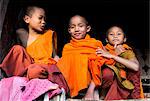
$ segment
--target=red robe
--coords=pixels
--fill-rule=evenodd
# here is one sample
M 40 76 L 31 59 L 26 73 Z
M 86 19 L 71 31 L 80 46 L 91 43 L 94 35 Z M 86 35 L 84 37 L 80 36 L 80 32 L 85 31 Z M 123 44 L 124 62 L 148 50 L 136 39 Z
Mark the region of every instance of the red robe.
M 134 86 L 134 89 L 132 90 L 127 89 L 119 84 L 118 81 L 119 81 L 118 78 L 116 78 L 114 71 L 110 68 L 107 67 L 102 70 L 103 75 L 102 78 L 103 80 L 102 89 L 110 88 L 109 89 L 105 97 L 105 100 L 113 100 L 130 99 L 134 99 L 143 98 L 143 94 L 142 90 L 143 90 L 141 87 L 140 75 L 140 71 L 135 72 L 135 71 L 130 70 L 126 68 L 123 68 L 125 71 L 126 72 L 125 79 L 129 80 Z M 131 58 L 135 57 L 135 55 L 130 47 L 125 44 L 122 46 L 127 50 L 120 55 L 120 56 L 127 59 L 131 59 Z M 114 54 L 114 50 L 113 45 L 112 47 L 109 43 L 108 45 L 107 43 L 106 48 L 110 53 Z M 120 74 L 119 73 L 120 77 L 122 77 L 124 76 L 120 76 L 122 75 Z M 114 64 L 117 66 L 119 66 L 119 65 L 118 65 Z M 121 66 L 122 66 L 121 64 L 120 67 Z
M 0 68 L 5 72 L 8 77 L 13 76 L 25 76 L 32 75 L 33 78 L 39 78 L 43 70 L 46 70 L 48 73 L 47 78 L 54 83 L 56 83 L 61 87 L 63 87 L 66 91 L 67 92 L 69 91 L 68 86 L 62 74 L 59 70 L 55 64 L 56 64 L 56 61 L 51 58 L 52 54 L 52 41 L 53 31 L 51 30 L 49 30 L 45 33 L 41 35 L 30 45 L 26 47 L 26 51 L 22 46 L 17 45 L 13 46 L 7 55 L 4 59 L 2 63 L 1 65 L 0 63 Z M 37 67 L 39 69 L 34 69 Z

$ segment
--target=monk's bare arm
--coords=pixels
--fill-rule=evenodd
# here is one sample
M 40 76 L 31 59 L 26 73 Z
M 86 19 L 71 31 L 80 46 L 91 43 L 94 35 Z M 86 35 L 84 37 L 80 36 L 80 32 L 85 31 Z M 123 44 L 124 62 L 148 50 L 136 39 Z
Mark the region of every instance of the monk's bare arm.
M 126 67 L 135 71 L 138 71 L 139 69 L 139 63 L 137 59 L 135 58 L 137 57 L 134 57 L 130 59 L 126 59 L 116 55 L 113 55 L 108 52 L 101 49 L 97 49 L 96 53 L 101 56 L 108 58 L 111 58 L 120 63 L 126 66 Z
M 128 59 L 123 58 L 118 56 L 112 55 L 112 58 L 118 62 L 126 66 L 126 67 L 135 71 L 138 71 L 139 69 L 139 63 L 137 59 L 136 58 L 136 57 L 133 58 L 128 60 Z
M 28 31 L 23 28 L 20 28 L 16 30 L 16 32 L 18 36 L 21 41 L 23 46 L 26 47 L 27 45 L 28 35 Z
M 52 42 L 53 52 L 52 52 L 54 60 L 57 61 L 59 60 L 59 56 L 57 54 L 57 35 L 54 31 L 53 35 L 52 39 L 53 37 Z

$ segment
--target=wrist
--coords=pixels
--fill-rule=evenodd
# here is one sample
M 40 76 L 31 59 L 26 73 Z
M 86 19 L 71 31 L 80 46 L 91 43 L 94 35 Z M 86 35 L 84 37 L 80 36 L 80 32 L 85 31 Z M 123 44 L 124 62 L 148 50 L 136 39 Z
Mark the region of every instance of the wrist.
M 57 55 L 55 55 L 54 58 L 58 57 L 59 59 L 59 56 Z
M 111 57 L 113 60 L 116 56 L 115 55 L 111 55 Z

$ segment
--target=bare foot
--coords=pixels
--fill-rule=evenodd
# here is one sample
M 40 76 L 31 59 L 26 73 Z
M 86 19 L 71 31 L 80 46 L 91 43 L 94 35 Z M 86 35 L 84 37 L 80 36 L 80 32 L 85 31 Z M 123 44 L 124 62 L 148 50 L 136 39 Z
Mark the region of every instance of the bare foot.
M 90 93 L 91 92 L 87 92 L 83 99 L 86 100 L 94 100 L 94 97 L 92 92 Z
M 99 101 L 100 100 L 99 95 L 99 91 L 96 89 L 94 92 L 94 100 Z
M 92 80 L 87 91 L 83 99 L 86 100 L 94 100 L 94 93 L 95 85 L 93 81 Z

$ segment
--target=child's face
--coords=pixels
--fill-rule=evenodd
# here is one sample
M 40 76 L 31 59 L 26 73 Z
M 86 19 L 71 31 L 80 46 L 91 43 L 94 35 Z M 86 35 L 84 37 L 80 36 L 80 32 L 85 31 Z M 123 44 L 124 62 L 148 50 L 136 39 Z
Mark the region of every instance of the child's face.
M 68 30 L 72 37 L 78 40 L 83 39 L 84 39 L 88 31 L 89 33 L 90 29 L 90 26 L 87 26 L 85 19 L 80 16 L 75 16 L 71 18 Z
M 121 28 L 114 26 L 116 27 L 111 27 L 113 28 L 109 29 L 107 38 L 109 43 L 113 45 L 117 45 L 121 44 L 125 41 L 124 34 L 124 33 Z
M 44 30 L 46 22 L 45 21 L 45 11 L 41 8 L 34 8 L 34 10 L 31 16 L 28 16 L 26 23 L 30 24 L 29 25 L 29 29 L 30 27 L 32 29 L 40 32 Z

